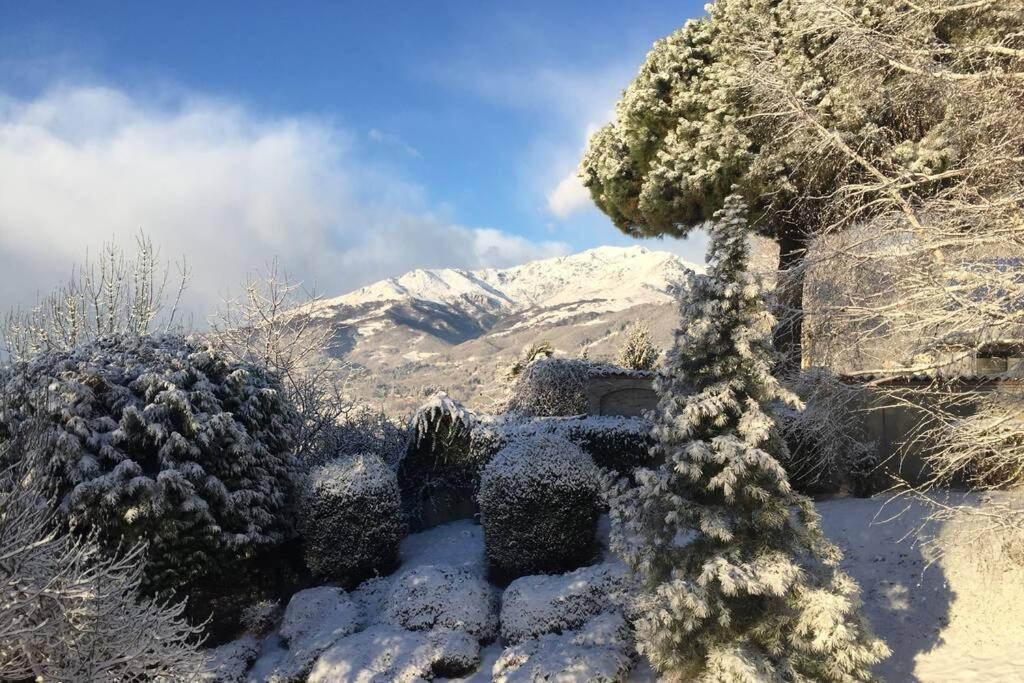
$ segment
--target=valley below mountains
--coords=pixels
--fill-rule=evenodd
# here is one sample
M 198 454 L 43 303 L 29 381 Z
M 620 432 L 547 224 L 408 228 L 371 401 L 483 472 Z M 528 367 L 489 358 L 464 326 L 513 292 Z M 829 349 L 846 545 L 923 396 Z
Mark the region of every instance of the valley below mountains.
M 349 392 L 359 403 L 383 409 L 396 417 L 412 412 L 432 391 L 443 390 L 473 409 L 489 410 L 503 397 L 504 385 L 500 377 L 530 342 L 549 341 L 559 356 L 576 357 L 586 354 L 591 360 L 614 361 L 625 330 L 634 320 L 648 323 L 656 346 L 667 349 L 679 318 L 672 291 L 684 284 L 688 271 L 704 269 L 671 253 L 634 246 L 597 248 L 574 255 L 536 261 L 508 269 L 465 270 L 459 269 L 414 270 L 400 277 L 384 280 L 335 298 L 322 299 L 303 311 L 329 340 L 323 351 L 332 361 L 344 365 L 349 378 Z

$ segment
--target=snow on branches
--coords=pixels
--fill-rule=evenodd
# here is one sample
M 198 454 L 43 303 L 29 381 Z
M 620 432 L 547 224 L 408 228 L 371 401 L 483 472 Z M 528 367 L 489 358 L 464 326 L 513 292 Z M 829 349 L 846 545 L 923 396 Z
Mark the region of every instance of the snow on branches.
M 860 613 L 859 588 L 838 569 L 839 551 L 823 535 L 811 500 L 793 492 L 782 464 L 786 448 L 768 406 L 776 401 L 799 407 L 799 400 L 772 375 L 775 358 L 770 341 L 774 320 L 765 307 L 762 289 L 747 270 L 747 206 L 733 195 L 711 225 L 707 276 L 694 276 L 682 306 L 681 326 L 656 387 L 660 395 L 655 427 L 656 451 L 666 463 L 657 470 L 637 470 L 635 489 L 623 481 L 613 499 L 613 545 L 646 587 L 636 625 L 639 650 L 663 673 L 687 679 L 718 682 L 802 678 L 824 681 L 870 680 L 870 667 L 888 653 L 883 643 L 873 636 Z
M 145 546 L 137 546 L 115 555 L 106 554 L 93 537 L 75 538 L 61 531 L 51 503 L 39 491 L 30 471 L 22 464 L 0 470 L 0 674 L 0 680 L 34 679 L 52 681 L 142 680 L 166 681 L 195 680 L 207 664 L 198 647 L 201 640 L 200 629 L 190 626 L 183 617 L 184 604 L 171 604 L 141 595 Z M 20 460 L 23 453 L 9 454 Z M 2 447 L 13 448 L 12 441 Z
M 0 371 L 0 391 L 7 402 L 0 414 L 0 438 L 8 438 L 40 419 L 47 421 L 47 448 L 33 473 L 47 494 L 57 498 L 61 515 L 73 530 L 93 534 L 110 551 L 123 544 L 149 543 L 142 587 L 149 592 L 172 591 L 176 596 L 193 595 L 201 584 L 220 595 L 210 584 L 230 575 L 227 585 L 239 586 L 237 571 L 256 553 L 280 543 L 292 532 L 293 432 L 298 418 L 275 379 L 258 366 L 225 360 L 216 350 L 172 336 L 146 337 L 125 336 L 99 340 L 68 351 L 48 352 Z M 214 609 L 208 602 L 194 599 L 189 608 Z

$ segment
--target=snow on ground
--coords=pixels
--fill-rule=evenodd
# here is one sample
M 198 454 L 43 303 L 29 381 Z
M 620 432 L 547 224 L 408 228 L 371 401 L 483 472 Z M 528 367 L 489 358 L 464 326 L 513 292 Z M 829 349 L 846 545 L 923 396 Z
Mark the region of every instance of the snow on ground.
M 914 543 L 915 533 L 922 522 L 925 508 L 918 503 L 875 497 L 871 499 L 844 499 L 819 503 L 825 533 L 844 550 L 844 568 L 861 584 L 866 613 L 877 633 L 886 641 L 894 654 L 875 670 L 885 681 L 915 683 L 1024 682 L 1024 567 L 1009 561 L 1000 548 L 972 540 L 968 524 L 931 524 L 924 533 L 937 536 L 944 551 L 939 557 Z M 962 494 L 951 494 L 952 502 L 977 500 Z
M 305 593 L 305 608 L 291 607 L 292 614 L 325 613 L 325 627 L 289 624 L 262 642 L 259 657 L 245 678 L 220 678 L 258 683 L 274 680 L 267 672 L 292 670 L 298 658 L 286 648 L 289 640 L 307 652 L 327 647 L 312 668 L 313 679 L 337 681 L 412 680 L 419 676 L 438 681 L 481 683 L 492 680 L 527 681 L 570 663 L 573 675 L 562 670 L 558 680 L 583 682 L 629 666 L 629 643 L 622 644 L 622 620 L 610 599 L 607 611 L 588 608 L 590 578 L 607 578 L 615 560 L 605 552 L 599 565 L 563 576 L 526 578 L 511 584 L 502 613 L 521 642 L 489 641 L 493 606 L 467 604 L 495 599 L 502 590 L 492 586 L 493 596 L 475 586 L 486 574 L 481 526 L 465 519 L 409 536 L 401 545 L 401 567 L 393 576 L 369 580 L 347 599 L 324 588 Z M 939 557 L 913 541 L 925 513 L 921 504 L 850 498 L 817 503 L 827 535 L 845 551 L 844 567 L 861 585 L 868 619 L 894 652 L 875 672 L 890 683 L 1024 682 L 1024 568 L 1009 561 L 999 547 L 973 542 L 964 524 L 931 525 L 926 531 L 937 535 L 946 551 Z M 221 650 L 245 660 L 234 668 L 253 662 L 256 648 L 250 636 Z M 642 660 L 634 666 L 627 679 L 634 683 L 658 680 Z M 418 604 L 420 595 L 445 595 L 434 610 Z M 480 656 L 477 672 L 448 679 L 468 663 Z M 414 620 L 395 600 L 416 602 Z M 476 637 L 446 627 L 472 623 Z M 359 606 L 359 631 L 353 634 L 352 604 Z M 529 631 L 530 612 L 536 612 L 538 630 Z M 545 634 L 544 623 L 566 631 Z M 554 601 L 564 600 L 565 619 Z M 601 533 L 607 536 L 607 518 L 602 519 Z M 598 616 L 571 620 L 584 612 Z M 523 594 L 536 584 L 536 595 Z M 974 500 L 957 493 L 959 500 Z

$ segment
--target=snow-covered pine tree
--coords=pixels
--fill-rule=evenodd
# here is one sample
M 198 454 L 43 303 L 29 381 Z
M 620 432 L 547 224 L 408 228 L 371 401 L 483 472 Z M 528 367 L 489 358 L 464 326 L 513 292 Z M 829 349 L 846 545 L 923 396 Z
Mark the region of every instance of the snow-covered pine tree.
M 720 683 L 766 681 L 871 681 L 871 666 L 889 654 L 885 644 L 873 636 L 862 614 L 858 585 L 838 568 L 840 552 L 823 534 L 811 500 L 792 491 L 780 461 L 786 450 L 769 407 L 778 402 L 797 406 L 800 401 L 773 377 L 772 318 L 765 305 L 761 287 L 747 270 L 747 208 L 740 198 L 731 195 L 711 226 L 707 276 L 694 276 L 681 304 L 682 322 L 657 384 L 660 399 L 655 428 L 655 453 L 665 460 L 659 470 L 638 470 L 636 489 L 622 484 L 613 506 L 614 545 L 645 585 L 636 626 L 639 650 L 669 679 Z
M 617 361 L 620 366 L 630 369 L 648 371 L 654 369 L 658 359 L 658 352 L 652 342 L 649 328 L 645 323 L 638 322 L 631 325 L 626 331 L 626 337 L 620 349 Z

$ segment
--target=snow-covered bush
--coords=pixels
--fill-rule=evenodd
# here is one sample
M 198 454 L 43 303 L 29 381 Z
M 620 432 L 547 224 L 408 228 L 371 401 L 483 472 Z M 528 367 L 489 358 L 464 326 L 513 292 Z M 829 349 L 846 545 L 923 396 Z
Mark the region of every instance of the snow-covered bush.
M 507 414 L 500 416 L 478 416 L 474 427 L 471 444 L 476 462 L 488 462 L 508 444 L 542 435 L 567 439 L 588 453 L 599 467 L 610 469 L 621 474 L 630 474 L 636 467 L 649 463 L 652 443 L 651 423 L 642 418 L 613 416 L 531 417 Z
M 402 523 L 400 496 L 395 473 L 375 454 L 360 454 L 340 458 L 313 469 L 308 475 L 301 496 L 300 527 L 304 542 L 306 562 L 312 572 L 319 577 L 352 586 L 377 572 L 384 572 L 394 564 L 404 528 Z
M 523 369 L 510 387 L 505 411 L 532 416 L 562 416 L 579 415 L 585 413 L 588 407 L 586 392 L 591 363 L 577 359 L 560 359 L 545 357 L 532 362 Z
M 537 341 L 524 346 L 519 358 L 510 366 L 504 374 L 505 381 L 514 381 L 528 365 L 537 360 L 545 358 L 550 358 L 554 353 L 554 346 L 548 341 Z
M 578 629 L 546 634 L 534 639 L 525 640 L 505 650 L 494 665 L 491 679 L 496 683 L 533 683 L 537 681 L 586 681 L 590 683 L 620 683 L 625 682 L 634 663 L 631 632 L 625 620 L 620 614 L 607 612 L 590 619 Z
M 198 679 L 204 683 L 246 683 L 247 679 L 246 675 L 251 665 L 260 655 L 260 641 L 253 636 L 248 634 L 239 639 L 220 646 L 210 651 L 210 659 L 207 671 Z
M 91 535 L 77 539 L 61 531 L 51 503 L 40 494 L 32 470 L 22 464 L 0 470 L 0 680 L 86 681 L 193 680 L 206 668 L 205 658 L 198 649 L 201 633 L 182 618 L 184 605 L 168 603 L 141 595 L 144 547 L 138 546 L 118 555 L 106 555 Z M 19 450 L 10 456 L 19 459 L 25 454 Z M 0 449 L 15 447 L 8 441 Z
M 475 513 L 474 496 L 480 477 L 480 461 L 477 456 L 487 451 L 474 445 L 476 416 L 444 392 L 437 392 L 417 410 L 411 421 L 411 436 L 406 450 L 398 464 L 397 473 L 405 517 L 413 531 L 426 528 L 455 519 L 469 517 Z
M 248 633 L 257 636 L 264 636 L 273 630 L 282 615 L 282 611 L 280 603 L 274 600 L 261 600 L 247 607 L 242 611 L 241 623 Z
M 234 620 L 241 605 L 253 601 L 264 584 L 256 574 L 259 557 L 288 538 L 292 530 L 293 474 L 292 437 L 297 418 L 275 378 L 257 366 L 227 361 L 215 349 L 172 336 L 110 338 L 82 345 L 70 351 L 53 351 L 0 370 L 0 392 L 7 402 L 0 414 L 0 440 L 15 436 L 35 417 L 48 423 L 48 444 L 35 473 L 48 495 L 56 496 L 61 514 L 73 530 L 93 533 L 107 550 L 142 542 L 149 544 L 143 586 L 147 592 L 170 591 L 177 597 L 189 596 L 189 614 L 200 621 L 212 614 L 217 624 Z
M 367 406 L 358 406 L 349 411 L 332 427 L 329 439 L 329 452 L 337 456 L 370 452 L 378 454 L 389 466 L 395 467 L 406 451 L 411 437 L 409 426 L 406 420 L 398 420 L 390 416 L 381 409 L 373 409 Z
M 634 370 L 649 371 L 654 369 L 658 360 L 658 352 L 651 339 L 650 330 L 646 324 L 637 322 L 630 326 L 626 331 L 626 337 L 619 351 L 617 363 L 624 368 Z
M 501 635 L 506 643 L 513 644 L 550 633 L 558 633 L 579 628 L 599 614 L 615 610 L 615 604 L 626 600 L 631 582 L 627 568 L 619 563 L 584 567 L 565 574 L 525 576 L 510 583 L 502 595 L 501 616 Z
M 339 640 L 356 632 L 361 625 L 362 613 L 357 603 L 342 589 L 331 587 L 318 587 L 297 592 L 290 600 L 285 611 L 279 631 L 296 663 L 304 671 L 308 671 L 322 652 Z
M 403 573 L 393 581 L 384 606 L 382 621 L 412 630 L 428 630 L 439 627 L 465 632 L 483 642 L 491 641 L 497 636 L 498 620 L 494 592 L 486 581 L 465 569 L 458 569 L 445 565 L 427 565 L 415 567 Z
M 877 446 L 868 438 L 864 426 L 865 392 L 861 387 L 842 383 L 836 375 L 823 368 L 813 368 L 802 372 L 788 382 L 789 387 L 802 401 L 804 407 L 801 411 L 782 404 L 779 413 L 779 425 L 788 445 L 788 456 L 782 463 L 794 484 L 801 488 L 815 490 L 835 490 L 848 481 L 857 489 L 863 488 L 861 480 L 877 465 Z
M 308 683 L 337 683 L 341 681 L 365 681 L 369 682 L 418 683 L 438 677 L 458 677 L 472 672 L 480 665 L 479 645 L 476 640 L 465 634 L 445 629 L 437 629 L 426 632 L 414 632 L 386 625 L 375 625 L 359 633 L 342 639 L 325 651 L 317 661 L 308 678 Z
M 681 327 L 656 386 L 660 399 L 655 430 L 656 450 L 665 460 L 659 470 L 638 470 L 635 488 L 623 485 L 613 502 L 613 548 L 632 566 L 644 588 L 635 620 L 638 648 L 667 678 L 729 682 L 764 680 L 870 681 L 872 666 L 887 655 L 887 647 L 873 636 L 862 614 L 858 585 L 839 569 L 840 552 L 823 534 L 812 501 L 792 491 L 783 466 L 787 448 L 769 409 L 776 401 L 799 407 L 799 400 L 772 375 L 776 359 L 770 341 L 775 320 L 766 309 L 762 289 L 747 269 L 747 207 L 733 195 L 711 225 L 707 276 L 694 276 L 681 305 Z
M 178 327 L 176 320 L 181 295 L 188 284 L 189 272 L 183 261 L 178 268 L 178 277 L 173 277 L 169 266 L 159 264 L 159 251 L 143 232 L 136 237 L 134 253 L 130 253 L 113 241 L 101 245 L 96 259 L 89 258 L 74 268 L 71 277 L 43 298 L 38 305 L 29 310 L 15 310 L 0 319 L 0 343 L 10 359 L 27 360 L 40 353 L 57 351 L 66 352 L 82 344 L 119 335 L 138 336 L 162 331 L 167 332 Z
M 479 500 L 488 560 L 499 575 L 513 578 L 527 574 L 563 571 L 579 566 L 592 557 L 600 502 L 599 472 L 591 457 L 569 441 L 548 435 L 515 442 L 503 449 L 485 468 L 481 480 Z

